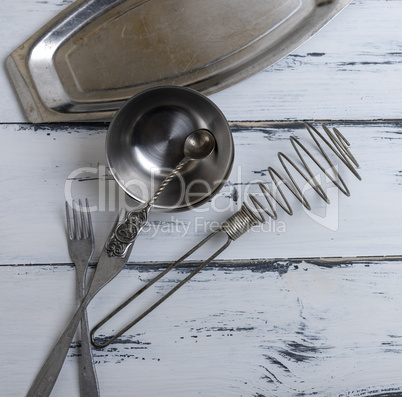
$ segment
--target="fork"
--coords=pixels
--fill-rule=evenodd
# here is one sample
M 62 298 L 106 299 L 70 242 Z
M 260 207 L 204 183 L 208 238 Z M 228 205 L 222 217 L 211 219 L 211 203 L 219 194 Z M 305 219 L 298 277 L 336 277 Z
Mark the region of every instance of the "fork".
M 125 216 L 124 221 L 120 221 L 120 214 L 118 215 L 100 255 L 92 281 L 85 296 L 81 302 L 80 306 L 72 317 L 69 323 L 53 348 L 30 388 L 26 397 L 48 397 L 51 392 L 61 370 L 77 328 L 81 320 L 82 315 L 91 301 L 98 292 L 121 272 L 128 260 L 132 251 L 136 239 L 146 222 L 147 216 L 146 209 L 142 209 L 129 212 L 125 211 Z M 117 235 L 126 242 L 120 245 L 116 237 Z M 120 253 L 119 246 L 124 250 Z
M 72 222 L 71 219 L 68 201 L 66 201 L 66 213 L 68 237 L 68 246 L 70 257 L 76 268 L 77 278 L 77 286 L 80 303 L 86 293 L 86 276 L 88 265 L 94 250 L 94 237 L 88 199 L 86 199 L 86 208 L 83 207 L 81 200 L 78 201 L 78 211 L 80 215 L 78 217 L 75 200 L 72 203 Z M 80 383 L 81 396 L 90 397 L 99 397 L 99 388 L 92 353 L 87 315 L 87 311 L 84 309 L 81 319 L 81 360 Z

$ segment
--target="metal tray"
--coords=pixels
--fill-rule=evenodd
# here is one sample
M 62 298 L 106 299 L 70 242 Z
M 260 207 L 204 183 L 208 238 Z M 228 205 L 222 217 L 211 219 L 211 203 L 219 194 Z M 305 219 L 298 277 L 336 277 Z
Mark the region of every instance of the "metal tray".
M 350 2 L 350 0 L 133 0 L 78 0 L 63 11 L 12 53 L 7 60 L 8 69 L 29 120 L 35 123 L 46 122 L 106 120 L 112 119 L 115 112 L 128 98 L 145 89 L 163 85 L 176 85 L 190 87 L 206 94 L 210 94 L 229 86 L 276 62 L 310 37 Z

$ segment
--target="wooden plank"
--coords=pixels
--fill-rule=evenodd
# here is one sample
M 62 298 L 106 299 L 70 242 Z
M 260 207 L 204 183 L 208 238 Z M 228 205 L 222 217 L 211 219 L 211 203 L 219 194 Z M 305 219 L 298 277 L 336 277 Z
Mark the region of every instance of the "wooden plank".
M 67 127 L 15 125 L 0 125 L 3 144 L 0 152 L 2 187 L 0 194 L 1 210 L 0 219 L 0 264 L 65 263 L 70 262 L 66 244 L 64 212 L 64 201 L 67 195 L 76 198 L 88 197 L 96 210 L 93 214 L 97 248 L 94 261 L 98 256 L 120 204 L 129 204 L 107 171 L 104 150 L 105 126 L 100 125 Z M 370 124 L 336 123 L 351 142 L 353 152 L 360 163 L 361 182 L 341 166 L 341 172 L 352 193 L 349 198 L 337 193 L 337 189 L 323 181 L 328 192 L 334 194 L 332 206 L 328 206 L 319 198 L 312 198 L 313 212 L 308 214 L 295 199 L 290 201 L 295 210 L 292 218 L 280 210 L 277 222 L 270 221 L 260 229 L 249 233 L 234 243 L 219 259 L 226 260 L 244 259 L 400 255 L 401 230 L 399 221 L 402 217 L 400 201 L 402 187 L 400 165 L 400 123 L 382 123 Z M 275 154 L 279 151 L 295 156 L 288 139 L 291 134 L 299 135 L 305 144 L 310 145 L 311 141 L 303 126 L 297 124 L 272 126 L 266 123 L 252 128 L 232 126 L 236 147 L 236 157 L 233 171 L 228 182 L 219 195 L 201 208 L 183 213 L 151 213 L 150 222 L 136 243 L 130 262 L 174 261 L 237 210 L 259 181 L 269 181 L 266 171 L 268 165 L 281 169 Z M 214 244 L 193 258 L 201 259 L 218 246 Z
M 402 83 L 398 76 L 401 72 L 401 48 L 399 39 L 402 28 L 396 15 L 401 15 L 402 3 L 397 1 L 387 2 L 366 0 L 355 1 L 315 36 L 284 59 L 248 80 L 211 97 L 231 120 L 298 120 L 309 119 L 360 120 L 401 118 L 398 106 L 401 101 L 401 93 Z
M 401 1 L 371 0 L 356 0 L 309 41 L 281 61 L 239 84 L 211 96 L 229 120 L 282 120 L 325 119 L 343 120 L 386 119 L 400 119 L 400 104 L 402 100 L 402 83 L 400 77 L 402 72 L 401 51 L 399 39 L 402 35 L 400 20 L 402 5 Z M 51 18 L 68 5 L 71 1 L 52 0 L 46 1 L 14 0 L 0 3 L 0 32 L 3 44 L 0 50 L 2 60 Z M 0 86 L 2 93 L 0 100 L 0 120 L 4 122 L 21 122 L 26 121 L 10 82 L 7 74 L 0 75 Z
M 287 121 L 309 119 L 332 120 L 350 140 L 363 178 L 361 183 L 342 169 L 353 196 L 334 196 L 334 205 L 328 208 L 319 200 L 313 200 L 314 217 L 296 204 L 293 218 L 281 213 L 276 223 L 269 223 L 264 231 L 253 231 L 232 244 L 229 250 L 123 337 L 106 349 L 94 351 L 102 396 L 222 396 L 292 396 L 303 395 L 372 396 L 402 396 L 401 365 L 401 230 L 400 105 L 402 97 L 401 26 L 402 1 L 357 0 L 307 43 L 276 64 L 244 82 L 211 97 L 231 122 L 237 149 L 233 172 L 218 198 L 198 211 L 175 214 L 152 213 L 149 229 L 138 240 L 128 267 L 94 299 L 89 311 L 91 326 L 199 240 L 217 223 L 238 209 L 250 186 L 263 179 L 267 165 L 278 167 L 276 152 L 293 153 L 287 138 L 293 133 L 306 139 L 300 124 Z M 105 125 L 27 125 L 6 73 L 0 75 L 0 135 L 0 254 L 1 302 L 0 377 L 4 396 L 18 397 L 26 393 L 49 352 L 77 306 L 75 292 L 75 272 L 67 252 L 64 219 L 66 190 L 76 197 L 87 197 L 99 208 L 93 214 L 97 247 L 95 262 L 119 205 L 126 201 L 107 171 L 104 152 Z M 72 1 L 68 0 L 17 0 L 0 2 L 0 53 L 3 58 Z M 189 272 L 190 264 L 178 268 L 146 295 L 100 331 L 107 336 L 163 295 Z M 79 341 L 74 342 L 52 395 L 73 397 L 79 395 L 78 380 Z M 200 260 L 217 247 L 216 243 L 194 257 Z
M 159 308 L 108 348 L 94 352 L 102 396 L 132 396 L 134 392 L 142 396 L 187 396 L 191 395 L 256 396 L 336 395 L 341 396 L 396 395 L 402 392 L 400 369 L 402 303 L 400 261 L 392 262 L 383 261 L 328 267 L 317 266 L 307 262 L 279 262 L 248 270 L 246 261 L 243 268 L 223 267 L 204 270 Z M 76 304 L 74 297 L 75 272 L 68 266 L 7 266 L 0 268 L 2 284 L 0 313 L 2 318 L 0 348 L 6 360 L 1 360 L 0 365 L 4 395 L 11 397 L 25 394 L 53 344 L 69 319 Z M 157 269 L 129 267 L 98 295 L 88 310 L 92 326 L 124 299 L 156 274 Z M 101 330 L 106 336 L 163 294 L 187 273 L 185 269 L 174 272 L 139 302 L 132 306 L 113 322 Z M 77 383 L 79 347 L 74 342 L 53 394 L 57 396 L 79 396 Z

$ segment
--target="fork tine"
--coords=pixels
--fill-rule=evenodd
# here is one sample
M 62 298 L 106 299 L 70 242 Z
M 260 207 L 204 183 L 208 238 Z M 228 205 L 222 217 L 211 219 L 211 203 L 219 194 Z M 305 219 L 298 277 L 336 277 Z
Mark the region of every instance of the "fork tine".
M 76 206 L 77 208 L 77 204 L 73 199 L 72 204 L 73 216 L 74 230 L 74 234 L 73 239 L 81 239 L 81 235 L 80 230 Z
M 65 203 L 66 214 L 67 226 L 68 236 L 71 241 L 73 238 L 73 233 L 71 225 L 70 216 L 69 205 L 67 201 Z
M 91 214 L 89 206 L 89 202 L 87 198 L 86 199 L 86 204 L 87 222 L 87 232 L 88 238 L 93 239 L 93 228 L 92 223 Z
M 89 202 L 87 198 L 85 200 L 85 206 L 83 206 L 81 199 L 78 200 L 78 204 L 75 200 L 72 200 L 71 209 L 72 207 L 72 216 L 69 208 L 70 206 L 67 201 L 65 202 L 68 236 L 70 240 L 93 239 L 93 229 L 91 216 Z
M 87 231 L 87 227 L 84 214 L 85 211 L 82 205 L 82 202 L 80 198 L 78 202 L 79 207 L 80 217 L 80 225 L 79 229 L 80 231 L 80 235 L 79 239 L 86 239 L 88 238 Z

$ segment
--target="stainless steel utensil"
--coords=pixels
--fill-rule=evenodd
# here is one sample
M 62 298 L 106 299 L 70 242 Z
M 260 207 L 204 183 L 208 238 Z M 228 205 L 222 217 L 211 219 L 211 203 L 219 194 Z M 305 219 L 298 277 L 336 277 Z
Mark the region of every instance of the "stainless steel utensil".
M 65 359 L 79 323 L 81 322 L 82 342 L 82 361 L 81 394 L 84 396 L 99 396 L 99 389 L 90 346 L 87 339 L 89 334 L 87 321 L 86 308 L 88 304 L 102 284 L 100 280 L 101 276 L 94 277 L 95 283 L 92 283 L 87 294 L 84 293 L 84 282 L 87 265 L 93 252 L 94 246 L 92 224 L 88 202 L 86 199 L 86 211 L 79 200 L 80 214 L 79 218 L 73 203 L 73 224 L 71 223 L 67 202 L 66 205 L 66 212 L 68 235 L 68 243 L 70 256 L 77 268 L 77 278 L 79 281 L 79 291 L 81 303 L 75 315 L 68 326 L 46 361 L 28 392 L 27 397 L 39 397 L 49 396 L 54 386 Z
M 66 213 L 68 237 L 68 246 L 70 257 L 76 267 L 77 279 L 77 286 L 80 303 L 86 293 L 86 277 L 87 269 L 95 247 L 93 229 L 88 200 L 86 198 L 86 206 L 85 210 L 80 199 L 78 202 L 78 207 L 79 217 L 77 214 L 76 203 L 72 201 L 72 222 L 71 219 L 68 202 L 66 202 Z M 82 396 L 91 397 L 95 397 L 99 396 L 99 387 L 92 354 L 87 314 L 85 309 L 81 319 L 81 355 L 80 388 Z
M 68 352 L 71 343 L 82 316 L 90 302 L 100 289 L 113 279 L 123 268 L 127 261 L 131 251 L 132 245 L 122 257 L 115 256 L 111 257 L 106 249 L 103 250 L 99 259 L 93 279 L 89 289 L 73 317 L 48 357 L 27 394 L 27 397 L 44 397 L 49 396 L 60 372 Z M 118 217 L 113 228 L 113 233 L 118 223 Z M 143 227 L 139 226 L 139 230 Z
M 272 64 L 289 53 L 313 35 L 348 4 L 351 0 L 164 0 L 77 0 L 58 15 L 13 52 L 7 60 L 7 66 L 29 120 L 35 122 L 85 121 L 110 119 L 121 105 L 134 94 L 154 86 L 167 85 L 187 86 L 209 94 L 229 86 Z
M 267 168 L 271 184 L 263 183 L 259 184 L 262 196 L 268 203 L 264 204 L 253 194 L 249 195 L 250 202 L 254 206 L 253 210 L 248 203 L 243 203 L 242 208 L 222 223 L 220 227 L 209 235 L 130 297 L 95 326 L 91 332 L 92 343 L 96 346 L 102 348 L 107 346 L 139 322 L 199 272 L 220 254 L 235 240 L 255 226 L 266 221 L 264 215 L 277 220 L 276 204 L 288 214 L 292 216 L 293 210 L 283 190 L 284 186 L 308 211 L 312 209 L 305 195 L 306 190 L 299 186 L 295 179 L 294 174 L 300 175 L 325 203 L 329 203 L 329 199 L 308 163 L 315 164 L 319 172 L 323 173 L 343 194 L 350 197 L 350 192 L 337 169 L 324 148 L 325 147 L 340 160 L 355 177 L 362 180 L 355 168 L 358 164 L 348 148 L 349 143 L 335 127 L 332 132 L 327 126 L 323 126 L 327 138 L 310 124 L 306 124 L 307 129 L 322 157 L 324 165 L 299 141 L 291 136 L 290 141 L 302 165 L 298 166 L 294 161 L 282 152 L 277 154 L 287 178 L 271 167 Z M 209 241 L 222 232 L 226 235 L 226 240 L 221 247 L 214 252 L 211 256 L 200 264 L 161 298 L 138 316 L 126 326 L 111 336 L 97 339 L 95 335 L 96 331 L 130 303 L 143 293 L 151 286 L 179 265 Z

